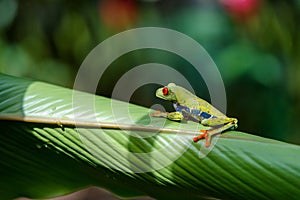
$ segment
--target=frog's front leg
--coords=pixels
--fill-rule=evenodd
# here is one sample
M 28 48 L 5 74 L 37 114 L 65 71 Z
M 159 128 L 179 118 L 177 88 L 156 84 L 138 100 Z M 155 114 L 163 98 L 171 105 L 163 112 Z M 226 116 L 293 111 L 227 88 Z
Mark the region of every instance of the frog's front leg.
M 217 126 L 221 126 L 217 128 L 213 128 L 209 130 L 201 130 L 202 134 L 193 138 L 194 143 L 195 142 L 199 142 L 198 141 L 205 138 L 206 139 L 206 143 L 205 146 L 208 147 L 210 146 L 212 136 L 219 134 L 223 131 L 224 131 L 233 127 L 233 128 L 237 128 L 237 119 L 233 118 L 208 118 L 210 119 L 205 119 L 201 121 L 201 124 L 212 127 Z
M 180 112 L 170 112 L 172 113 L 168 113 L 167 118 L 174 121 L 180 121 L 184 119 L 184 117 L 182 113 Z
M 180 121 L 184 119 L 184 117 L 181 112 L 165 112 L 157 111 L 153 113 L 151 113 L 152 118 L 153 117 L 159 117 L 168 118 L 170 120 L 176 121 Z

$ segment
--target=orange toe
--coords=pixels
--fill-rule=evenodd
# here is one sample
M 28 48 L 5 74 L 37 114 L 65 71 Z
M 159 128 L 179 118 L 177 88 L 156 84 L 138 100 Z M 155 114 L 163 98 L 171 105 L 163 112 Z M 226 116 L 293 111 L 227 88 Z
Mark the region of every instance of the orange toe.
M 207 139 L 206 142 L 205 146 L 208 148 L 210 145 L 210 143 Z
M 209 133 L 208 132 L 208 130 L 201 130 L 199 131 L 205 134 Z
M 194 137 L 193 140 L 194 142 L 198 142 L 200 139 L 199 140 L 198 136 Z
M 203 133 L 203 134 L 197 136 L 192 139 L 194 140 L 192 141 L 197 142 L 202 139 L 206 138 L 207 133 Z

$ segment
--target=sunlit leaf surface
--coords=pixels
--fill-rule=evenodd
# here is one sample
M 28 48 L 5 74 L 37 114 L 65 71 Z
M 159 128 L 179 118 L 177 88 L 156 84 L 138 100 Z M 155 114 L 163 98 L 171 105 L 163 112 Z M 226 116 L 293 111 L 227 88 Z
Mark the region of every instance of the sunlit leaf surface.
M 186 134 L 187 130 L 196 132 L 203 127 L 194 122 L 182 123 L 171 122 L 161 118 L 150 119 L 149 114 L 150 109 L 90 94 L 74 92 L 72 90 L 40 82 L 29 81 L 1 74 L 0 79 L 0 107 L 1 127 L 0 150 L 1 156 L 0 163 L 1 183 L 0 190 L 1 198 L 8 199 L 23 196 L 34 198 L 46 198 L 64 194 L 93 185 L 106 188 L 118 195 L 125 196 L 147 195 L 159 199 L 181 199 L 185 198 L 200 199 L 297 199 L 300 195 L 300 163 L 299 159 L 300 150 L 299 146 L 293 145 L 248 134 L 234 131 L 229 131 L 214 139 L 215 145 L 210 149 L 203 148 L 203 141 L 196 143 L 191 142 L 194 134 Z M 66 125 L 63 120 L 74 121 L 74 116 L 79 118 L 75 122 L 89 122 L 118 124 L 118 128 L 108 127 L 101 128 Z M 74 103 L 74 94 L 85 99 L 94 98 L 95 109 L 91 111 L 89 106 Z M 179 133 L 146 131 L 148 127 L 178 129 Z M 53 121 L 55 123 L 35 122 L 24 122 L 12 119 L 29 118 Z M 122 125 L 133 128 L 130 130 L 122 130 Z M 138 126 L 145 127 L 145 131 L 134 129 Z

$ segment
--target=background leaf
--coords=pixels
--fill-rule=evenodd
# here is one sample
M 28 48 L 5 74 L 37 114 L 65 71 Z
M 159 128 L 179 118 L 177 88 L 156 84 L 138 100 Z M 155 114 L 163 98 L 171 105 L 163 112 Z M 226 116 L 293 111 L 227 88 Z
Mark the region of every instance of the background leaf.
M 1 182 L 0 191 L 2 199 L 9 199 L 21 196 L 25 196 L 33 198 L 45 198 L 65 194 L 72 191 L 92 185 L 104 187 L 119 195 L 124 196 L 148 195 L 160 199 L 180 199 L 184 198 L 203 199 L 213 198 L 226 199 L 279 199 L 283 198 L 296 199 L 300 196 L 300 177 L 299 173 L 300 165 L 298 158 L 300 150 L 298 146 L 243 133 L 234 131 L 227 132 L 220 136 L 214 148 L 203 159 L 198 156 L 204 142 L 192 143 L 192 134 L 160 133 L 156 134 L 140 131 L 126 131 L 118 129 L 104 128 L 100 129 L 92 128 L 78 128 L 61 124 L 60 120 L 72 120 L 74 116 L 74 109 L 83 114 L 79 119 L 89 121 L 92 117 L 84 104 L 73 108 L 72 98 L 74 94 L 72 90 L 44 83 L 21 79 L 1 74 L 0 79 L 0 107 L 1 127 L 0 150 L 1 154 L 0 165 Z M 198 130 L 202 127 L 193 121 L 185 124 L 167 121 L 163 119 L 150 119 L 148 115 L 149 109 L 142 107 L 102 97 L 84 93 L 78 93 L 84 98 L 93 97 L 95 101 L 96 118 L 101 122 L 117 123 L 130 125 L 159 126 L 165 123 L 165 127 L 187 130 Z M 4 117 L 8 115 L 14 116 L 56 119 L 58 124 L 19 122 Z M 173 155 L 183 150 L 183 154 L 175 160 L 171 159 Z M 125 117 L 124 108 L 128 108 L 131 119 Z M 165 167 L 151 171 L 146 170 L 165 164 Z M 158 152 L 149 157 L 140 155 L 151 152 Z

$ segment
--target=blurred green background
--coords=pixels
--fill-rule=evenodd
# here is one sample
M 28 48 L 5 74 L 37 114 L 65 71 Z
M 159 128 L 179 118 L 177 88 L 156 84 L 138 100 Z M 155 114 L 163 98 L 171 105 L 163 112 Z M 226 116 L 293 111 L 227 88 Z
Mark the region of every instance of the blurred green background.
M 89 1 L 47 0 L 28 0 L 24 1 L 10 0 L 0 0 L 0 72 L 16 76 L 40 80 L 72 88 L 77 71 L 84 59 L 93 48 L 106 39 L 115 34 L 131 28 L 147 26 L 154 26 L 174 29 L 188 35 L 204 46 L 219 68 L 226 88 L 228 104 L 228 115 L 239 118 L 239 130 L 250 133 L 293 143 L 300 144 L 299 122 L 300 116 L 300 11 L 300 0 L 289 1 L 271 0 L 160 0 L 93 0 Z M 193 76 L 186 61 L 172 54 L 157 50 L 142 50 L 129 53 L 118 58 L 110 67 L 102 81 L 103 85 L 98 90 L 98 94 L 110 97 L 112 89 L 120 77 L 127 71 L 135 66 L 145 63 L 153 62 L 165 64 L 177 68 L 184 66 L 188 69 L 183 72 L 196 91 L 197 95 L 209 100 L 207 89 L 201 78 Z M 153 96 L 157 85 L 146 85 L 137 90 L 131 98 L 131 102 L 149 107 L 155 103 L 162 103 Z

